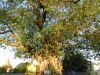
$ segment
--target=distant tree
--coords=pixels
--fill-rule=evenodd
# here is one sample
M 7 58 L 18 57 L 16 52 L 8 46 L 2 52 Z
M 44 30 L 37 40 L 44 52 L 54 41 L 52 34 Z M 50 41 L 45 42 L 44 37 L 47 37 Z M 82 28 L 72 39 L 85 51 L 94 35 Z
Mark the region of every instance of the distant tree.
M 63 67 L 64 71 L 69 71 L 67 70 L 73 69 L 78 72 L 83 72 L 92 71 L 93 70 L 93 66 L 90 60 L 89 62 L 83 55 L 83 54 L 78 51 L 73 50 L 75 51 L 71 50 L 65 50 L 65 54 L 66 52 L 65 57 L 63 61 Z
M 27 63 L 21 63 L 17 65 L 14 71 L 14 73 L 25 73 L 26 69 L 26 67 Z
M 0 73 L 7 73 L 6 70 L 6 68 L 2 67 L 0 67 Z

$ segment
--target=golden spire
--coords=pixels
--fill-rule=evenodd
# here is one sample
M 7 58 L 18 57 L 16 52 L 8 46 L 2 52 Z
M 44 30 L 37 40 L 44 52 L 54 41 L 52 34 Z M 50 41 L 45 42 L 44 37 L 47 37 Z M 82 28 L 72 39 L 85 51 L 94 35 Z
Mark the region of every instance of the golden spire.
M 12 66 L 10 62 L 9 58 L 8 58 L 4 66 L 7 68 L 12 68 Z
M 12 68 L 12 66 L 10 62 L 9 57 L 6 62 L 6 63 L 2 66 L 6 68 L 7 72 L 11 72 L 10 71 Z

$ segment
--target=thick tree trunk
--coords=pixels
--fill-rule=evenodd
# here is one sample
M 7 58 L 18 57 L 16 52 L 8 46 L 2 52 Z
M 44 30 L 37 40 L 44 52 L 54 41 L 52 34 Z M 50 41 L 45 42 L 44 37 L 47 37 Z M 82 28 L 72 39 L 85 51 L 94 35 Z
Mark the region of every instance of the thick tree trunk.
M 48 71 L 53 73 L 52 74 L 54 73 L 54 75 L 61 75 L 62 73 L 62 64 L 59 63 L 59 59 L 55 56 L 51 56 L 51 55 L 47 58 L 49 59 L 43 59 L 42 55 L 38 55 L 40 56 L 36 56 L 37 61 L 39 62 L 40 68 L 40 72 L 42 73 L 47 70 L 50 70 Z

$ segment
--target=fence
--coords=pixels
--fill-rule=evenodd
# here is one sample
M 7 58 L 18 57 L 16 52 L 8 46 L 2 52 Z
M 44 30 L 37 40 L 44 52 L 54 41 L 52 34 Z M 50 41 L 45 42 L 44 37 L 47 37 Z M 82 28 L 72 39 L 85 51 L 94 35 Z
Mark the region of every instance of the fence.
M 76 75 L 100 75 L 100 73 L 94 72 L 76 72 Z M 4 74 L 0 74 L 1 75 L 27 75 L 24 73 L 9 73 L 11 74 L 7 73 L 9 74 L 6 73 Z M 56 74 L 52 74 L 48 72 L 49 73 L 45 73 L 42 75 L 54 75 Z M 70 75 L 67 73 L 63 73 L 63 75 Z M 31 73 L 30 75 L 35 75 Z

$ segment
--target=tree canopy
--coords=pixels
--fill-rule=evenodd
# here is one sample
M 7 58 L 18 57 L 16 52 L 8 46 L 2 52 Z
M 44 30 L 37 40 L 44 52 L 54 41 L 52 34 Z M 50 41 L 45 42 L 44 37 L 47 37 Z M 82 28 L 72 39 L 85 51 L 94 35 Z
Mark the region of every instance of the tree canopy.
M 25 73 L 26 72 L 27 64 L 28 63 L 22 63 L 18 64 L 14 70 L 14 73 Z
M 70 50 L 69 51 L 65 50 L 66 55 L 65 56 L 63 62 L 63 71 L 67 71 L 67 72 L 71 70 L 69 69 L 75 70 L 77 72 L 89 72 L 93 71 L 93 63 L 92 65 L 91 61 L 87 60 L 87 59 L 82 53 L 78 51 Z
M 36 55 L 40 53 L 41 51 L 44 56 L 48 56 L 49 54 L 53 54 L 60 55 L 63 50 L 63 48 L 70 45 L 78 49 L 92 50 L 99 51 L 100 47 L 100 25 L 99 20 L 100 22 L 99 0 L 60 0 L 62 1 L 56 0 L 12 0 L 1 0 L 0 3 L 1 4 L 0 9 L 0 43 L 2 47 L 4 44 L 9 46 L 13 46 L 16 53 L 16 56 L 21 57 L 29 57 L 32 55 Z
M 6 70 L 6 68 L 2 67 L 0 67 L 0 74 L 3 73 L 7 73 Z

